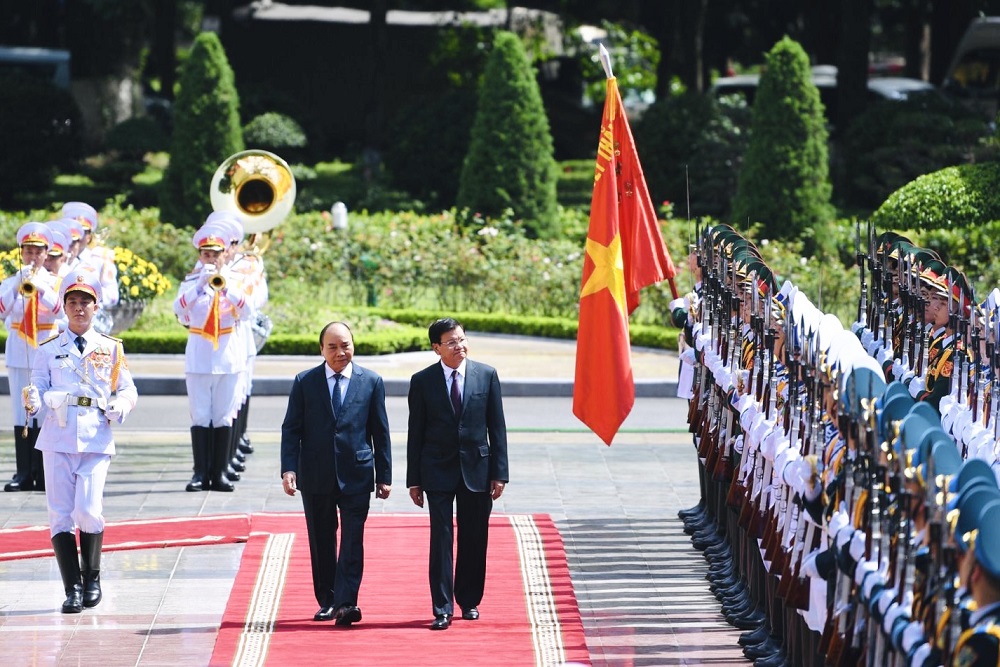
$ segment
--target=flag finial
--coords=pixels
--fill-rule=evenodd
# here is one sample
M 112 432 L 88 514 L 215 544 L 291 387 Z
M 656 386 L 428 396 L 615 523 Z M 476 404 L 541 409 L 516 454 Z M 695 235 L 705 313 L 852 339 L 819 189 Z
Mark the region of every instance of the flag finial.
M 607 78 L 609 79 L 614 77 L 611 64 L 611 58 L 609 53 L 603 44 L 599 44 L 599 56 Z

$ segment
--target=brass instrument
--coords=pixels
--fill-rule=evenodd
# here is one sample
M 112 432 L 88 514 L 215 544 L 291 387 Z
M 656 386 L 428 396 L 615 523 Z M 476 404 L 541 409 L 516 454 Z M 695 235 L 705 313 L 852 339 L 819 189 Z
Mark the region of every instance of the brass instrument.
M 31 298 L 38 292 L 38 288 L 32 281 L 38 271 L 38 267 L 34 265 L 28 277 L 22 280 L 18 288 L 19 294 L 26 298 Z
M 217 290 L 221 290 L 225 289 L 226 285 L 226 279 L 222 274 L 216 273 L 209 278 L 208 283 L 213 289 Z
M 265 232 L 280 224 L 290 212 L 296 196 L 296 183 L 290 167 L 281 157 L 267 151 L 257 149 L 239 152 L 226 159 L 214 173 L 210 188 L 210 198 L 214 211 L 231 211 L 239 216 L 246 233 L 253 235 Z

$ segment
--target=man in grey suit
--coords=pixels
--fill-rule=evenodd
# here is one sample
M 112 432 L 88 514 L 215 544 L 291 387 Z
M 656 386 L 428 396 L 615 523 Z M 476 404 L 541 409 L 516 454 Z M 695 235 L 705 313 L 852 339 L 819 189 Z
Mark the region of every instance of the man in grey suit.
M 430 543 L 429 576 L 434 618 L 431 630 L 444 630 L 450 626 L 455 601 L 461 607 L 463 620 L 477 620 L 485 585 L 488 525 L 493 502 L 501 496 L 508 480 L 507 438 L 499 379 L 495 368 L 467 359 L 468 347 L 463 326 L 451 317 L 435 321 L 429 328 L 429 340 L 440 361 L 412 376 L 408 395 L 409 415 L 407 449 L 407 486 L 413 503 L 423 508 L 426 493 L 430 519 Z M 453 504 L 457 509 L 457 562 L 453 563 Z
M 283 489 L 290 496 L 300 490 L 309 539 L 314 592 L 320 608 L 313 617 L 318 621 L 336 620 L 337 625 L 348 626 L 362 619 L 358 598 L 364 563 L 363 534 L 373 489 L 378 498 L 388 498 L 391 488 L 391 464 L 390 437 L 386 411 L 384 383 L 379 375 L 352 362 L 354 347 L 352 334 L 346 323 L 334 322 L 326 325 L 320 335 L 321 352 L 325 363 L 297 375 L 293 382 L 282 427 L 281 462 Z M 340 554 L 337 549 L 338 507 L 340 511 Z

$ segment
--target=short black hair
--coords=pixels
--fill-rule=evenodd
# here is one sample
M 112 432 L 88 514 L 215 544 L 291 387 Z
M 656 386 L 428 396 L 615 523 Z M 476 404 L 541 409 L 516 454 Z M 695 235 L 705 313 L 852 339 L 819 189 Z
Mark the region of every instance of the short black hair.
M 454 318 L 449 317 L 439 319 L 431 324 L 428 331 L 429 339 L 432 345 L 440 343 L 443 335 L 457 328 L 462 328 L 464 332 L 464 326 Z
M 320 333 L 319 340 L 321 349 L 323 345 L 323 339 L 327 330 L 332 326 L 336 325 L 340 325 L 347 329 L 350 335 L 353 343 L 353 332 L 350 328 L 348 324 L 342 321 L 331 321 L 324 326 Z

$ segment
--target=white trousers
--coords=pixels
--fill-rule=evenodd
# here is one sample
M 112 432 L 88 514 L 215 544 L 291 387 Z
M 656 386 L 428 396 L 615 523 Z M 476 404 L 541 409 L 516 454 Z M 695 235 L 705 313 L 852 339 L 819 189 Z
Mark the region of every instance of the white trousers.
M 103 503 L 103 494 L 111 459 L 111 455 L 94 453 L 68 453 L 43 451 L 44 472 L 51 536 L 64 532 L 74 532 L 78 526 L 82 532 L 99 533 L 104 530 Z
M 238 392 L 240 379 L 239 373 L 227 374 L 206 374 L 186 373 L 186 384 L 192 426 L 209 427 L 220 427 L 231 426 L 233 417 L 244 397 Z

